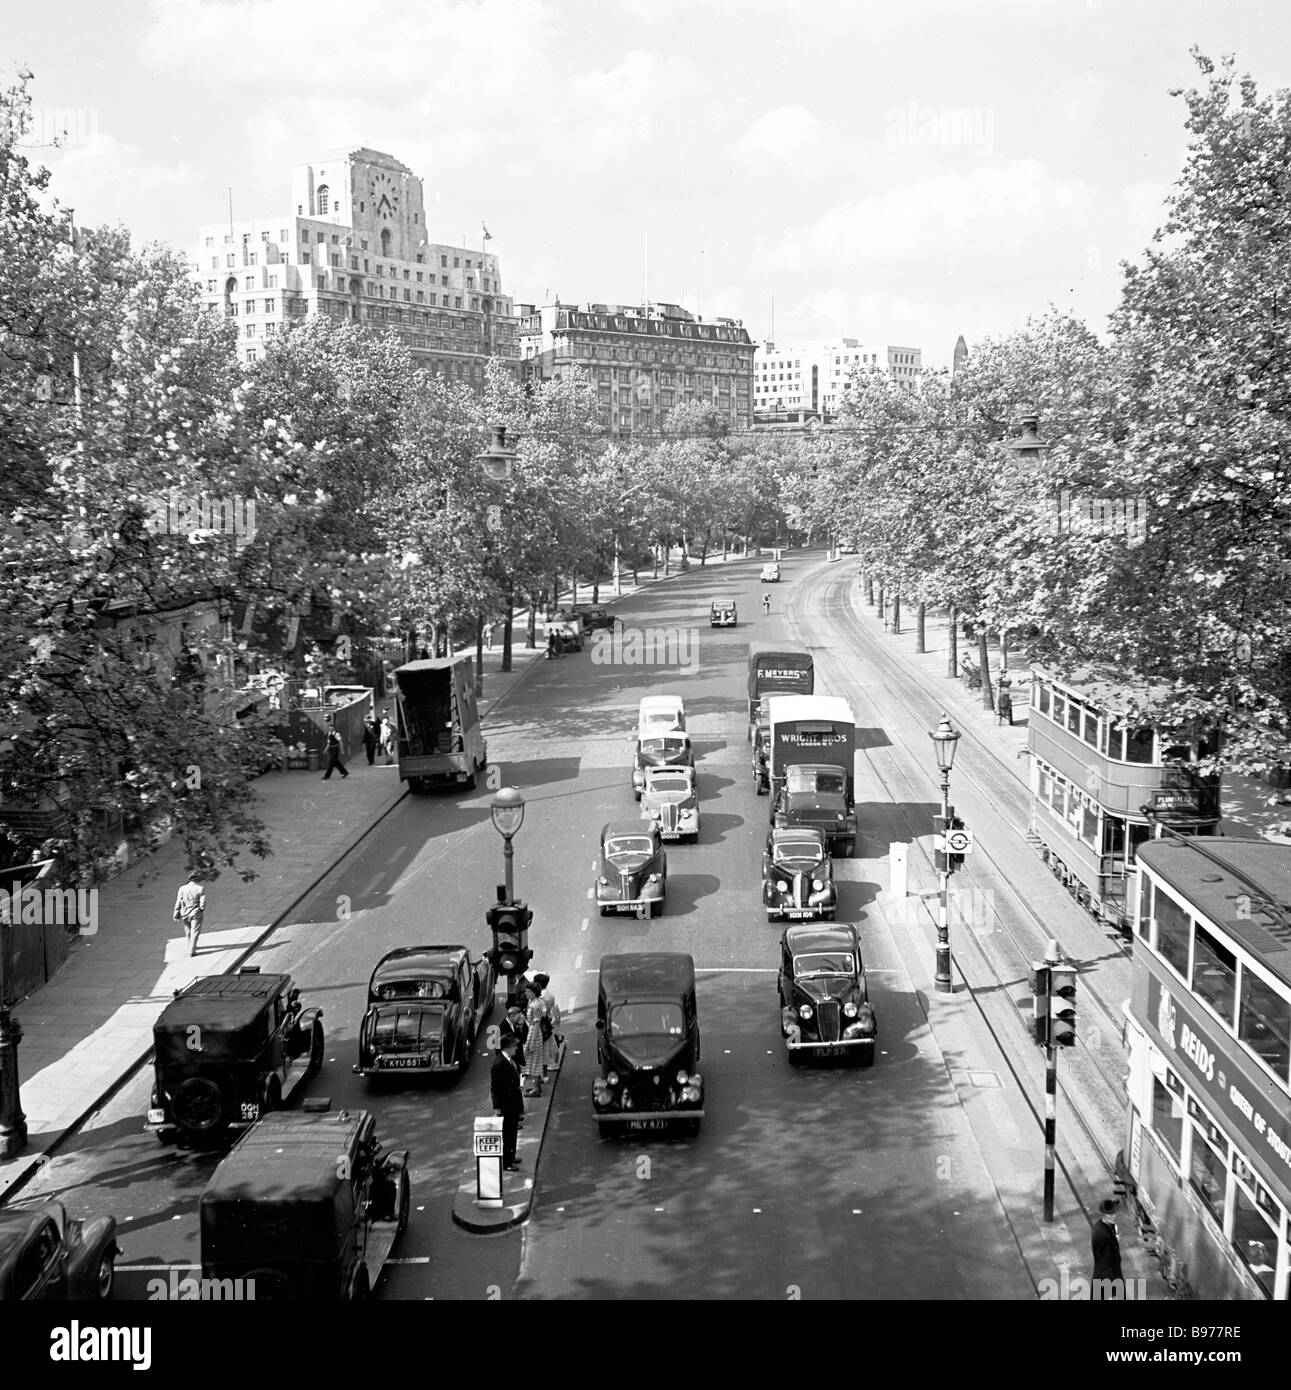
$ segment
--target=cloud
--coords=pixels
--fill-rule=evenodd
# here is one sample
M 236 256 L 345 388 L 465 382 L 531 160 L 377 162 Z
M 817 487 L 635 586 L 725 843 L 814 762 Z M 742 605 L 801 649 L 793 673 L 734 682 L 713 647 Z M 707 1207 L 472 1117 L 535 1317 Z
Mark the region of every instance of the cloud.
M 53 173 L 49 192 L 64 205 L 83 211 L 77 222 L 131 223 L 139 199 L 194 190 L 202 186 L 201 172 L 186 160 L 167 166 L 146 160 L 141 148 L 96 131 L 83 140 L 46 153 L 42 161 Z
M 789 105 L 765 112 L 751 123 L 731 146 L 730 157 L 738 170 L 752 174 L 789 171 L 803 178 L 814 178 L 837 172 L 848 158 L 848 148 L 836 129 L 816 116 L 804 105 Z

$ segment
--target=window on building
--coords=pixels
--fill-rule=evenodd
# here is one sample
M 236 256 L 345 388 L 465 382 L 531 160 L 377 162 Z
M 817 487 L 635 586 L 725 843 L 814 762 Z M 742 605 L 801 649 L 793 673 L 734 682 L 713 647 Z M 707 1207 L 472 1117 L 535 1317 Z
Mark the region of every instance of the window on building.
M 245 327 L 245 336 L 249 338 L 256 336 L 257 325 L 253 323 L 248 323 Z
M 454 296 L 454 306 L 457 310 L 462 308 L 462 298 L 459 296 Z
M 285 242 L 288 240 L 288 231 L 285 229 L 280 229 L 278 241 Z
M 328 185 L 320 185 L 316 193 L 317 200 L 318 216 L 328 215 L 330 203 L 330 191 Z
M 440 280 L 441 286 L 447 286 L 449 282 L 449 277 L 445 275 L 441 275 Z
M 266 284 L 268 288 L 277 288 L 278 284 L 278 277 L 275 275 L 269 275 L 266 280 Z
M 211 258 L 211 269 L 215 270 L 219 268 L 219 263 L 218 256 Z
M 1238 1036 L 1254 1052 L 1284 1081 L 1288 1081 L 1288 1063 L 1291 1058 L 1291 1004 L 1279 995 L 1276 990 L 1244 965 L 1241 982 L 1241 1004 L 1238 1019 Z
M 1165 1086 L 1160 1078 L 1154 1075 L 1153 1084 L 1151 1127 L 1175 1162 L 1179 1165 L 1182 1145 L 1184 1110 L 1181 1099 Z
M 311 253 L 308 251 L 302 251 L 300 254 L 300 260 L 301 264 L 311 264 Z
M 1190 918 L 1188 913 L 1171 898 L 1158 889 L 1155 898 L 1157 933 L 1156 950 L 1179 974 L 1185 981 L 1188 977 L 1189 946 L 1190 938 Z
M 226 256 L 226 267 L 233 267 L 236 263 L 236 259 L 234 255 L 230 254 Z
M 460 268 L 460 259 L 457 257 L 453 257 L 453 268 Z
M 256 348 L 248 348 L 245 352 L 245 357 L 248 362 L 253 362 L 257 360 L 258 354 Z
M 272 299 L 266 299 L 263 301 L 264 307 L 264 312 L 271 315 L 274 311 L 274 305 L 275 301 Z
M 447 267 L 448 261 L 446 255 L 441 255 L 440 259 L 441 261 L 441 267 Z M 446 279 L 443 283 L 447 283 Z
M 302 229 L 300 238 L 303 243 L 308 243 L 309 239 L 309 231 L 306 229 Z

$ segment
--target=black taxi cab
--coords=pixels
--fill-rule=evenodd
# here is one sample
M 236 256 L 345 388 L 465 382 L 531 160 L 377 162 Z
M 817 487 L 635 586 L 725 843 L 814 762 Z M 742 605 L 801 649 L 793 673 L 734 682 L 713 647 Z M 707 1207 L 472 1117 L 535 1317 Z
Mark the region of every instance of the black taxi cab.
M 877 1034 L 876 1012 L 870 1002 L 857 929 L 853 924 L 803 924 L 786 927 L 781 939 L 781 956 L 777 982 L 781 1016 L 781 1027 L 791 1066 L 807 1058 L 846 1057 L 868 1067 L 874 1060 Z

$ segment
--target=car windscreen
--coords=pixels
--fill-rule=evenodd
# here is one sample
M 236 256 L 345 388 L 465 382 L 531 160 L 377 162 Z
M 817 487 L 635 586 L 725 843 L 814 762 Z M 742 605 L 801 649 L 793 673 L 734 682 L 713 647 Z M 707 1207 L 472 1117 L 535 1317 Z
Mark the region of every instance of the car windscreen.
M 658 755 L 673 755 L 683 752 L 686 746 L 685 739 L 677 737 L 652 737 L 642 741 L 642 750 L 647 753 Z
M 650 856 L 654 851 L 653 840 L 647 836 L 621 836 L 607 840 L 605 852 L 607 858 L 616 858 L 622 856 Z
M 681 1005 L 665 1002 L 627 1002 L 612 1009 L 609 1022 L 610 1038 L 636 1038 L 646 1036 L 681 1037 L 684 1033 L 684 1020 Z
M 792 793 L 845 794 L 845 779 L 841 772 L 828 771 L 798 766 L 790 766 L 786 771 L 787 790 Z
M 818 843 L 809 841 L 781 841 L 774 845 L 773 856 L 775 861 L 782 864 L 812 866 L 820 864 L 824 857 L 822 849 Z
M 691 788 L 691 783 L 689 778 L 683 774 L 668 772 L 666 773 L 652 773 L 647 780 L 647 786 L 650 791 L 689 792 Z
M 851 952 L 818 952 L 803 954 L 795 957 L 793 962 L 794 978 L 810 978 L 829 975 L 853 975 L 855 971 L 855 959 Z
M 418 980 L 397 980 L 378 984 L 376 991 L 376 998 L 382 1001 L 410 1000 L 419 999 L 435 1000 L 448 998 L 451 992 L 449 984 L 445 981 L 438 979 L 422 979 Z

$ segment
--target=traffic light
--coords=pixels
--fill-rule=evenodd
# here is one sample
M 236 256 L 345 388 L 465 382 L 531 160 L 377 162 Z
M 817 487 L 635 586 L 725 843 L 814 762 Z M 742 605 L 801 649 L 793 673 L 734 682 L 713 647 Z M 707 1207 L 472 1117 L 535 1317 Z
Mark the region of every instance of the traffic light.
M 1067 964 L 1055 964 L 1050 967 L 1051 972 L 1048 1046 L 1055 1048 L 1062 1047 L 1074 1047 L 1076 1040 L 1076 966 Z
M 532 912 L 523 902 L 497 903 L 486 911 L 486 920 L 493 937 L 493 948 L 486 954 L 500 976 L 511 976 L 523 973 L 532 958 L 532 953 L 527 943 L 528 930 L 532 920 Z
M 1032 968 L 1030 982 L 1033 999 L 1033 1026 L 1034 1040 L 1038 1045 L 1048 1046 L 1050 1013 L 1051 966 L 1047 965 L 1039 965 Z
M 965 854 L 948 853 L 949 872 L 954 873 L 964 865 Z M 953 831 L 966 829 L 965 824 L 962 818 L 956 816 L 952 807 L 947 830 Z

